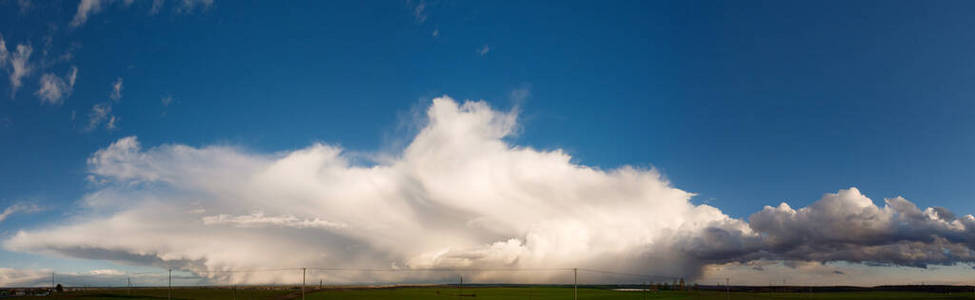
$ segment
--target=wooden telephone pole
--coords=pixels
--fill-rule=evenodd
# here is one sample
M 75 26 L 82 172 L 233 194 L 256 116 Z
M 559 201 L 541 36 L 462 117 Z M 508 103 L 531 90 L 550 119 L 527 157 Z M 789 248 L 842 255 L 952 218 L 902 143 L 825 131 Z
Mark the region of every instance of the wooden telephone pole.
M 171 268 L 167 271 L 169 272 L 168 279 L 168 299 L 171 300 L 172 298 L 172 270 Z
M 573 268 L 574 280 L 574 300 L 578 300 L 577 284 L 578 274 L 578 270 L 577 268 Z

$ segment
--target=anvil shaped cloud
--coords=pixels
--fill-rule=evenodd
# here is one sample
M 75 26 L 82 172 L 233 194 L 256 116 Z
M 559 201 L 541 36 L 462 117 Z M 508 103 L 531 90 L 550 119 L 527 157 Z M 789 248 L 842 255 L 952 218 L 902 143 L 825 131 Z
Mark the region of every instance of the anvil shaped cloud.
M 432 100 L 425 125 L 403 151 L 375 165 L 358 165 L 339 147 L 322 144 L 284 153 L 258 154 L 232 147 L 167 145 L 144 149 L 135 137 L 126 137 L 95 153 L 89 160 L 91 179 L 98 187 L 83 199 L 84 212 L 69 223 L 20 232 L 3 242 L 6 249 L 183 269 L 220 280 L 224 270 L 305 266 L 384 268 L 544 268 L 589 267 L 624 272 L 664 274 L 693 277 L 700 274 L 704 264 L 763 259 L 872 262 L 919 266 L 928 263 L 972 262 L 972 216 L 956 219 L 942 209 L 920 210 L 902 198 L 894 198 L 881 210 L 855 189 L 842 190 L 798 211 L 787 206 L 767 207 L 746 221 L 728 217 L 712 206 L 691 204 L 692 194 L 673 187 L 654 170 L 626 166 L 610 171 L 579 165 L 561 150 L 545 151 L 511 145 L 504 140 L 516 127 L 516 114 L 496 111 L 483 102 L 458 103 L 446 96 Z M 526 275 L 537 280 L 542 275 L 484 272 L 474 279 L 503 281 Z M 234 281 L 265 282 L 282 279 L 273 273 L 247 273 Z M 393 279 L 417 278 L 409 273 Z M 338 275 L 322 274 L 327 279 Z

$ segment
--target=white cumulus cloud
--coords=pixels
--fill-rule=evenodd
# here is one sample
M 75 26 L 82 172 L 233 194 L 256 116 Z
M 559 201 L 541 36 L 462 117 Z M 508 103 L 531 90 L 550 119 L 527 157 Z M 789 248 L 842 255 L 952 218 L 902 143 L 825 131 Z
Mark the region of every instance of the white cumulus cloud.
M 193 147 L 176 143 L 145 148 L 136 137 L 124 137 L 88 158 L 90 176 L 97 187 L 83 198 L 77 217 L 64 223 L 17 232 L 2 243 L 9 250 L 172 268 L 189 271 L 217 282 L 280 282 L 292 275 L 277 273 L 248 273 L 246 278 L 230 278 L 222 271 L 285 266 L 315 266 L 416 269 L 439 268 L 589 268 L 631 273 L 648 273 L 695 278 L 725 266 L 740 266 L 758 273 L 773 261 L 776 269 L 804 267 L 813 263 L 840 262 L 921 267 L 975 262 L 975 216 L 958 217 L 943 208 L 920 209 L 902 197 L 890 198 L 882 208 L 853 187 L 826 195 L 807 207 L 795 209 L 786 204 L 766 207 L 746 220 L 730 218 L 714 207 L 690 203 L 693 194 L 674 187 L 655 170 L 630 166 L 602 170 L 577 163 L 562 150 L 541 150 L 511 144 L 505 140 L 518 129 L 516 113 L 493 110 L 484 102 L 457 102 L 445 96 L 433 100 L 420 131 L 401 152 L 375 156 L 389 158 L 363 165 L 355 163 L 361 156 L 332 145 L 318 143 L 295 151 L 259 153 L 228 146 Z M 489 272 L 470 274 L 464 278 L 486 281 L 564 280 L 564 274 Z M 405 272 L 393 274 L 317 274 L 324 280 L 413 279 L 431 276 Z M 838 270 L 822 269 L 826 277 Z
M 573 163 L 570 155 L 558 150 L 545 151 L 511 145 L 503 140 L 516 128 L 516 114 L 493 110 L 484 102 L 458 103 L 447 97 L 436 98 L 427 112 L 427 125 L 396 159 L 370 166 L 355 165 L 343 149 L 322 143 L 285 153 L 258 154 L 227 146 L 192 147 L 178 144 L 144 148 L 135 137 L 127 137 L 95 153 L 89 160 L 90 172 L 104 183 L 83 200 L 90 213 L 69 224 L 19 232 L 3 243 L 6 249 L 184 268 L 204 275 L 218 270 L 273 266 L 470 267 L 499 267 L 522 268 L 588 266 L 624 271 L 643 271 L 650 268 L 669 275 L 695 271 L 701 267 L 673 245 L 674 236 L 693 236 L 706 226 L 721 226 L 748 232 L 747 224 L 729 218 L 713 207 L 690 204 L 691 194 L 673 187 L 654 170 L 627 166 L 607 171 Z M 192 208 L 208 212 L 208 217 L 186 212 Z M 275 280 L 256 274 L 250 281 Z

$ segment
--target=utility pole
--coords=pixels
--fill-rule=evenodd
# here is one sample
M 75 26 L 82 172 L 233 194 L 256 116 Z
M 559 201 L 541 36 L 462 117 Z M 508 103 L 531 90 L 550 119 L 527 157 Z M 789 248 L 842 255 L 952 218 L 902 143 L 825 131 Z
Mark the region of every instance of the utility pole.
M 171 268 L 167 271 L 169 272 L 168 279 L 168 299 L 171 300 L 172 298 L 172 270 Z
M 726 287 L 727 299 L 730 299 L 730 278 L 726 278 Z
M 127 284 L 128 294 L 131 295 L 131 286 L 132 288 L 131 281 L 131 276 L 127 277 Z
M 577 286 L 577 282 L 578 276 L 577 278 L 578 272 L 578 268 L 573 268 L 574 278 L 574 300 L 578 300 Z
M 306 269 L 304 266 L 302 269 L 302 285 L 301 290 L 302 296 L 302 300 L 305 300 L 305 292 L 306 274 Z
M 462 275 L 458 275 L 460 276 L 460 282 L 459 286 L 458 299 L 462 299 L 463 295 L 463 277 Z

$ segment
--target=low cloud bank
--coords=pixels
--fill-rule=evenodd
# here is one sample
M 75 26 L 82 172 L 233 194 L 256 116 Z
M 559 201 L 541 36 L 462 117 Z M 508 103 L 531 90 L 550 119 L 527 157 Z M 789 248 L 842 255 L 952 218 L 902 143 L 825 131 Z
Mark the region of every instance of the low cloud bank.
M 862 263 L 924 267 L 930 264 L 944 265 L 975 262 L 975 217 L 968 215 L 960 217 L 944 208 L 934 207 L 921 210 L 916 205 L 901 197 L 884 199 L 885 205 L 880 207 L 854 187 L 834 194 L 826 194 L 818 201 L 804 208 L 796 210 L 783 203 L 776 207 L 767 206 L 749 218 L 749 225 L 753 230 L 762 234 L 761 245 L 750 257 L 763 255 L 778 259 L 808 261 L 842 261 Z
M 185 270 L 219 281 L 262 283 L 289 281 L 294 274 L 249 273 L 230 276 L 222 271 L 295 266 L 398 269 L 439 268 L 590 268 L 620 272 L 698 277 L 706 265 L 760 260 L 839 261 L 916 266 L 973 262 L 973 216 L 956 217 L 940 207 L 921 210 L 903 198 L 888 199 L 882 209 L 854 188 L 827 195 L 810 206 L 796 210 L 785 204 L 761 210 L 745 221 L 728 217 L 715 207 L 691 204 L 692 194 L 673 187 L 654 170 L 627 166 L 607 171 L 574 163 L 562 150 L 541 150 L 513 145 L 503 140 L 517 129 L 516 114 L 492 110 L 485 102 L 457 102 L 445 96 L 434 100 L 427 112 L 426 124 L 402 152 L 368 167 L 352 163 L 357 159 L 336 146 L 320 144 L 289 152 L 262 154 L 225 146 L 192 147 L 176 144 L 144 148 L 135 137 L 126 137 L 93 154 L 88 162 L 95 190 L 82 199 L 84 212 L 69 223 L 19 232 L 2 243 L 5 249 Z M 488 281 L 566 281 L 565 273 L 481 272 L 464 278 Z M 415 280 L 439 276 L 420 273 L 320 273 L 315 276 L 327 280 Z
M 47 269 L 24 269 L 4 268 L 0 267 L 0 287 L 51 287 L 53 279 L 54 284 L 60 284 L 65 287 L 127 287 L 130 283 L 132 287 L 163 286 L 168 284 L 168 275 L 167 271 L 146 273 L 128 273 L 113 269 L 98 269 L 85 272 L 53 272 Z M 206 278 L 174 271 L 173 280 L 175 286 L 188 286 L 213 284 L 218 282 L 211 282 Z

